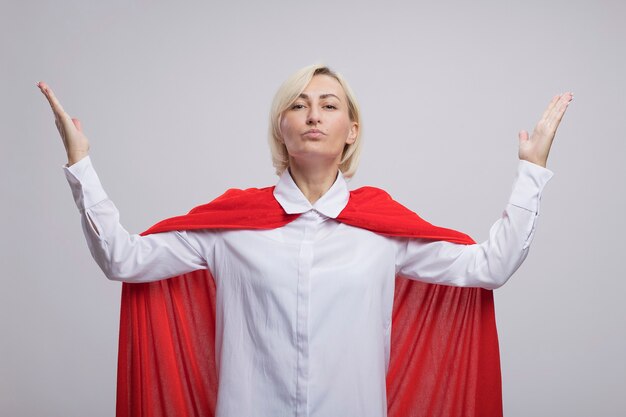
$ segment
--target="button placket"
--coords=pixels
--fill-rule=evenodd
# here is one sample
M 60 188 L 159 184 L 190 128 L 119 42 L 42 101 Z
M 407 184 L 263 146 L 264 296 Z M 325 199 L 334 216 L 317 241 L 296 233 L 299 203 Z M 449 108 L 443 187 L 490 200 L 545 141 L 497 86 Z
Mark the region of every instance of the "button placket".
M 297 344 L 297 369 L 296 400 L 297 404 L 296 411 L 296 416 L 301 417 L 308 416 L 308 389 L 309 367 L 309 318 L 310 276 L 313 260 L 313 239 L 315 235 L 316 223 L 316 217 L 314 212 L 310 211 L 304 214 L 306 221 L 299 254 L 297 296 L 297 326 L 296 330 Z

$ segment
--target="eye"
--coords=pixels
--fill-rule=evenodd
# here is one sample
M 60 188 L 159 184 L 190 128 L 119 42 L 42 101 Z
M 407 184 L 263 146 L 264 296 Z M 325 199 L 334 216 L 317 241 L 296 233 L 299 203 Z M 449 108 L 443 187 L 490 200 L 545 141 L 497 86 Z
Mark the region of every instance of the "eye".
M 331 110 L 335 110 L 338 108 L 334 105 L 330 104 L 326 105 L 323 107 Z
M 293 110 L 303 109 L 305 107 L 304 105 L 299 103 L 296 103 L 294 104 L 289 108 Z

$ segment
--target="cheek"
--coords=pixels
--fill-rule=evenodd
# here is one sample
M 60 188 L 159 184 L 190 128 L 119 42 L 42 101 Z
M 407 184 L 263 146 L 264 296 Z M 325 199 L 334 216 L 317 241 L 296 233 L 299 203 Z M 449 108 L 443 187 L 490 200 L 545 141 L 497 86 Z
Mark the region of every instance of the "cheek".
M 349 119 L 350 118 L 342 118 L 338 123 L 338 130 L 344 137 L 344 139 L 349 137 L 350 135 L 352 123 Z
M 284 141 L 286 137 L 290 136 L 292 133 L 294 129 L 294 124 L 292 118 L 287 116 L 283 116 L 279 124 L 280 133 Z

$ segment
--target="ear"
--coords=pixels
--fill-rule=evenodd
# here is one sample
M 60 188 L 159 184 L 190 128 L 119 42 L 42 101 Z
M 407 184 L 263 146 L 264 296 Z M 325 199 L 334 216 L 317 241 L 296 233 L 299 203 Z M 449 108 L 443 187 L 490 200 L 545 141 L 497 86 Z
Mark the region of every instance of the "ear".
M 359 132 L 359 126 L 356 122 L 352 122 L 352 125 L 348 133 L 348 136 L 346 140 L 346 144 L 351 145 L 355 142 Z

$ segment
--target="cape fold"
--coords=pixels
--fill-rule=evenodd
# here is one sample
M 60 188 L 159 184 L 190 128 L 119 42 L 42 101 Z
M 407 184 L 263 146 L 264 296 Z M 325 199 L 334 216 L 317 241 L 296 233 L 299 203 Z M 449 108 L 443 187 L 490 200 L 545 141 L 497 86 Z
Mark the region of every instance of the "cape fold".
M 387 375 L 388 416 L 502 417 L 502 406 L 500 362 L 492 291 L 479 288 L 466 288 L 427 284 L 398 276 L 395 283 L 389 368 Z M 217 380 L 215 356 L 215 283 L 209 270 L 198 270 L 165 280 L 136 284 L 123 283 L 120 326 L 117 398 L 117 417 L 214 416 L 217 396 Z M 260 189 L 230 190 L 211 202 L 192 209 L 188 214 L 164 220 L 145 231 L 142 235 L 174 230 L 215 229 L 270 229 L 283 226 L 299 216 L 286 214 L 273 195 L 274 186 Z M 432 225 L 395 201 L 385 191 L 372 187 L 363 187 L 350 192 L 349 203 L 335 220 L 384 235 L 447 241 L 462 244 L 475 243 L 470 237 L 462 233 Z

